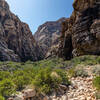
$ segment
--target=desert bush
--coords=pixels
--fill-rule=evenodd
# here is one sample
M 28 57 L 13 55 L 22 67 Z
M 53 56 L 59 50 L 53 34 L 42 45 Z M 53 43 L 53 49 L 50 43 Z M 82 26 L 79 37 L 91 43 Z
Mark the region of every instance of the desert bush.
M 24 89 L 26 85 L 30 84 L 31 78 L 28 73 L 24 72 L 26 71 L 21 71 L 19 70 L 15 72 L 13 76 L 13 83 L 15 84 L 16 88 L 16 90 L 20 90 Z
M 96 99 L 99 100 L 100 98 L 100 92 L 96 92 L 95 95 Z
M 97 66 L 93 68 L 92 73 L 97 76 L 100 76 L 100 66 Z
M 1 94 L 0 96 L 0 100 L 5 100 L 5 99 Z
M 74 68 L 70 68 L 67 72 L 67 74 L 70 78 L 75 76 L 75 68 L 73 67 Z
M 79 77 L 77 76 L 84 77 L 88 77 L 88 72 L 86 72 L 84 68 L 83 69 L 81 65 L 80 67 L 78 66 L 76 67 L 74 67 L 68 70 L 68 75 L 71 77 Z
M 54 70 L 62 79 L 62 83 L 65 83 L 66 85 L 70 85 L 71 83 L 68 78 L 67 73 L 67 72 L 61 69 L 56 69 Z
M 60 70 L 55 69 L 57 70 L 53 70 L 50 68 L 44 68 L 46 69 L 41 69 L 43 70 L 39 71 L 39 74 L 38 72 L 34 80 L 33 81 L 33 85 L 37 88 L 38 88 L 39 91 L 44 93 L 48 94 L 54 91 L 56 91 L 59 86 L 60 83 L 61 85 L 64 81 L 65 84 L 69 84 L 69 82 L 64 72 Z
M 4 80 L 2 79 L 7 79 L 11 76 L 9 72 L 5 71 L 0 71 L 0 81 Z
M 71 60 L 71 64 L 72 62 L 74 66 L 77 66 L 78 64 L 89 65 L 93 65 L 100 64 L 100 56 L 96 56 L 88 55 L 83 55 L 85 56 L 76 57 Z
M 15 86 L 13 82 L 9 79 L 5 79 L 5 80 L 0 81 L 0 94 L 4 97 L 8 97 L 15 92 Z
M 79 77 L 77 76 L 83 77 L 87 77 L 88 76 L 88 72 L 87 72 L 82 68 L 78 69 L 75 69 L 75 72 L 74 77 Z
M 100 76 L 98 76 L 93 79 L 93 84 L 96 88 L 96 89 L 100 91 Z

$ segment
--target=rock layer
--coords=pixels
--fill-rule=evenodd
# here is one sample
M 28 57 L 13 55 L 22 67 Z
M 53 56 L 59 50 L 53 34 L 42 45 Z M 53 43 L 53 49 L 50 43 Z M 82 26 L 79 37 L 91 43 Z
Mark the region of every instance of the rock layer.
M 21 22 L 19 18 L 12 13 L 10 12 L 9 7 L 9 6 L 5 0 L 0 0 L 0 61 L 9 61 L 7 60 L 16 61 L 25 61 L 30 60 L 35 61 L 41 59 L 42 57 L 40 48 L 35 41 L 30 30 L 28 25 L 25 23 Z
M 61 24 L 64 20 L 65 21 L 66 18 L 62 18 L 56 21 L 49 21 L 40 26 L 39 27 L 37 31 L 34 36 L 34 37 L 38 44 L 39 43 L 40 44 L 44 54 L 45 56 L 46 54 L 52 45 L 54 45 L 58 43 L 59 42 L 58 39 L 60 37 L 61 29 Z
M 88 55 L 88 54 L 91 55 L 100 55 L 100 0 L 75 0 L 73 4 L 74 10 L 70 18 L 66 19 L 66 20 L 63 24 L 62 31 L 61 40 L 59 44 L 59 48 L 57 48 L 61 51 L 58 51 L 58 55 L 61 57 L 63 57 L 67 59 L 69 59 L 75 56 Z

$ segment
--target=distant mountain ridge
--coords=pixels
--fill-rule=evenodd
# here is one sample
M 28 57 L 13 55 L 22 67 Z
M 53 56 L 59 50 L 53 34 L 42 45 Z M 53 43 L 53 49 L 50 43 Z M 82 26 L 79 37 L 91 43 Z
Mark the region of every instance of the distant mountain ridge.
M 34 37 L 37 43 L 39 43 L 39 44 L 41 47 L 43 51 L 43 52 L 45 56 L 47 52 L 52 45 L 57 43 L 58 42 L 58 38 L 60 37 L 62 26 L 61 28 L 62 22 L 63 22 L 67 19 L 63 17 L 63 18 L 60 19 L 56 21 L 49 21 L 40 26 L 39 27 L 37 31 L 35 32 Z

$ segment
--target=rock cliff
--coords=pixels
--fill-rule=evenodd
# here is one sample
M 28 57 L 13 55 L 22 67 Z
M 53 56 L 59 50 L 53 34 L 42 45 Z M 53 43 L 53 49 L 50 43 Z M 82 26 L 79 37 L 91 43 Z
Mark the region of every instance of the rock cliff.
M 34 35 L 34 37 L 38 44 L 39 43 L 40 44 L 44 54 L 45 56 L 48 50 L 49 50 L 51 46 L 58 43 L 59 42 L 58 39 L 60 37 L 61 29 L 61 23 L 65 21 L 66 19 L 67 18 L 62 18 L 56 21 L 49 21 L 40 26 L 39 27 L 37 31 Z
M 62 23 L 62 33 L 60 39 L 58 50 L 58 52 L 57 52 L 60 57 L 65 57 L 63 58 L 69 59 L 75 56 L 88 55 L 100 55 L 100 0 L 74 0 L 73 6 L 74 10 L 70 18 L 66 19 L 66 21 Z
M 40 48 L 35 41 L 30 30 L 28 25 L 27 24 L 20 21 L 20 19 L 11 12 L 10 13 L 9 6 L 5 0 L 0 0 L 0 61 L 9 61 L 7 60 L 16 61 L 24 61 L 31 60 L 33 61 L 40 60 L 42 57 Z

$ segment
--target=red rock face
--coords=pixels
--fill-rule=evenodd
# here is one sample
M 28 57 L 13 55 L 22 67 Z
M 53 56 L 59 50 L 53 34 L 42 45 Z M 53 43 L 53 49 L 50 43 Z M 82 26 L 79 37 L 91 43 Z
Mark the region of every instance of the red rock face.
M 74 9 L 74 10 L 70 18 L 66 20 L 63 24 L 62 31 L 61 42 L 59 48 L 60 50 L 58 54 L 63 57 L 67 59 L 68 59 L 74 56 L 89 55 L 87 54 L 94 55 L 100 55 L 100 0 L 75 0 L 73 5 Z
M 10 12 L 8 4 L 4 1 L 6 0 L 0 0 L 0 60 L 3 61 L 9 60 L 16 61 L 25 61 L 30 60 L 34 61 L 42 59 L 41 51 L 40 48 L 35 41 L 29 28 L 28 25 L 20 21 L 20 19 L 12 13 Z

